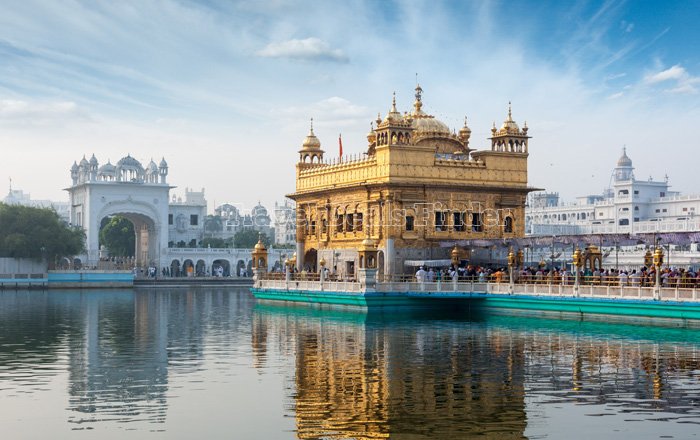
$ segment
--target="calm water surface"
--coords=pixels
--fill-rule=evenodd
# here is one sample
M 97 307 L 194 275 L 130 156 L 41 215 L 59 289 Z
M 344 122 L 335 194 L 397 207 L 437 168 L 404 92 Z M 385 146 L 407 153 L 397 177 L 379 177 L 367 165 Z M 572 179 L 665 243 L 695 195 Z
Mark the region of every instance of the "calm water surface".
M 516 317 L 430 313 L 372 314 L 298 306 L 288 307 L 257 303 L 246 289 L 200 289 L 104 291 L 0 292 L 0 425 L 3 439 L 89 438 L 234 439 L 402 439 L 447 438 L 522 439 L 700 438 L 700 331 L 696 330 Z

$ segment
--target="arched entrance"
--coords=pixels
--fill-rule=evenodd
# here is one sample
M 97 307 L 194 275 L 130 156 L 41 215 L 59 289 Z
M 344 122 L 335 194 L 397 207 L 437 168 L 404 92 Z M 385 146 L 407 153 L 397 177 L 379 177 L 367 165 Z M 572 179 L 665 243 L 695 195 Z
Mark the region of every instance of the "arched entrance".
M 194 264 L 192 260 L 188 259 L 184 261 L 182 269 L 183 273 L 183 276 L 190 277 L 194 276 L 195 272 L 194 268 Z
M 229 261 L 224 259 L 218 259 L 213 261 L 212 268 L 212 275 L 214 276 L 231 277 L 231 267 Z
M 241 277 L 241 276 L 245 276 L 244 273 L 246 266 L 245 261 L 243 260 L 238 260 L 238 261 L 236 265 L 236 276 Z
M 317 250 L 312 248 L 304 254 L 304 261 L 303 268 L 308 272 L 317 272 Z
M 174 277 L 178 277 L 181 276 L 180 260 L 173 260 L 170 265 L 170 276 Z
M 201 259 L 197 261 L 195 271 L 195 275 L 198 276 L 203 276 L 207 275 L 206 272 L 206 266 L 205 261 Z

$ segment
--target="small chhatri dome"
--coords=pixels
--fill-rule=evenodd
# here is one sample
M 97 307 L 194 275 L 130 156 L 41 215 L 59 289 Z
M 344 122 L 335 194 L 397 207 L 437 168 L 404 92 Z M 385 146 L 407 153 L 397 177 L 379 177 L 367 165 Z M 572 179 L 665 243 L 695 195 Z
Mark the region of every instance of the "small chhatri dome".
M 374 143 L 376 140 L 376 131 L 375 133 L 373 122 L 371 122 L 371 128 L 367 135 L 367 139 L 370 144 Z
M 89 165 L 89 164 L 86 158 L 85 157 L 84 155 L 82 159 L 80 162 L 80 166 L 86 167 L 85 166 Z
M 168 166 L 167 162 L 165 161 L 164 157 L 163 157 L 159 165 L 160 168 L 167 168 Z
M 464 124 L 462 128 L 460 129 L 459 134 L 462 136 L 470 135 L 471 133 L 471 129 L 468 127 L 467 122 L 467 117 L 465 116 L 464 120 Z
M 91 158 L 89 162 L 91 166 L 92 165 L 97 165 L 98 163 L 98 161 L 93 153 Z
M 77 162 L 74 161 L 74 163 L 71 168 L 71 171 L 76 172 L 78 171 L 78 166 Z
M 108 159 L 108 162 L 100 167 L 98 171 L 101 174 L 109 173 L 114 174 L 116 170 L 116 168 Z
M 117 166 L 123 168 L 134 168 L 138 169 L 143 170 L 143 168 L 140 162 L 128 154 L 127 156 L 123 158 L 118 161 Z
M 403 120 L 403 115 L 397 110 L 396 103 L 396 94 L 394 91 L 392 101 L 392 106 L 390 110 L 385 119 L 385 121 L 399 122 Z
M 626 151 L 626 147 L 623 147 L 623 149 L 622 156 L 618 159 L 617 164 L 618 167 L 632 167 L 632 160 L 627 156 Z
M 266 248 L 263 242 L 262 241 L 262 233 L 259 233 L 259 239 L 254 248 L 255 251 L 266 251 Z
M 313 150 L 320 149 L 321 145 L 320 141 L 315 135 L 313 129 L 313 118 L 311 118 L 310 128 L 310 132 L 305 138 L 302 145 L 302 150 Z
M 158 172 L 158 168 L 155 162 L 151 159 L 148 165 L 147 170 L 152 173 L 156 173 Z
M 510 131 L 508 132 L 515 131 L 519 131 L 519 128 L 516 122 L 515 122 L 512 117 L 511 104 L 509 101 L 508 110 L 508 115 L 503 124 L 501 127 L 501 130 Z

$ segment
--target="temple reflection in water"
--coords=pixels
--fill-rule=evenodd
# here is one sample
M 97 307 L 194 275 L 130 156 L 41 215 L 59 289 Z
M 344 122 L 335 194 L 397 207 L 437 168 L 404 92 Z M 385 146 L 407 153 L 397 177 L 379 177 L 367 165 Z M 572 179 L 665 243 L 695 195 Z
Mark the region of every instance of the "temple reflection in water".
M 428 326 L 411 319 L 398 321 L 389 326 L 383 321 L 356 314 L 315 315 L 313 310 L 292 309 L 287 313 L 272 306 L 257 307 L 253 322 L 253 351 L 262 355 L 270 332 L 276 332 L 275 340 L 294 344 L 296 364 L 294 375 L 295 392 L 293 396 L 298 438 L 336 438 L 376 439 L 385 438 L 457 438 L 478 434 L 484 438 L 523 438 L 526 425 L 524 390 L 524 373 L 523 342 L 502 333 L 468 332 L 469 323 L 463 323 L 466 328 L 456 328 L 450 323 L 444 326 L 428 321 Z

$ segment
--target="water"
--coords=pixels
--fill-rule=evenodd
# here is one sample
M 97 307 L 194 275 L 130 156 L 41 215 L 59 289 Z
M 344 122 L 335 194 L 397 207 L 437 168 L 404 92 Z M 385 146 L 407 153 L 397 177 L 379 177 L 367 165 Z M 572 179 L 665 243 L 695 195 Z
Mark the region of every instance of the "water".
M 0 292 L 0 424 L 3 439 L 87 438 L 234 439 L 328 439 L 437 438 L 531 439 L 700 438 L 700 330 L 487 315 L 469 317 L 453 312 L 367 314 L 335 309 L 257 304 L 246 289 L 202 289 L 102 291 Z

